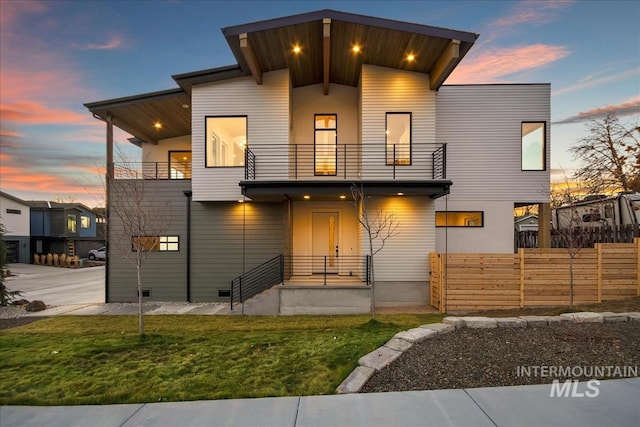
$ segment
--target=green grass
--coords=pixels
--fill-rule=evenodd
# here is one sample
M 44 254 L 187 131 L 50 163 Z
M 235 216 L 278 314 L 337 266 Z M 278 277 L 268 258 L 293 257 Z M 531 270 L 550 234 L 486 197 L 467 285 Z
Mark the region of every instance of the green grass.
M 359 358 L 381 345 L 397 332 L 423 324 L 439 321 L 443 316 L 436 314 L 378 315 L 374 321 L 368 316 L 240 317 L 210 316 L 146 316 L 146 334 L 143 338 L 136 334 L 137 318 L 133 316 L 56 317 L 0 332 L 0 405 L 55 405 L 133 403 L 146 402 L 303 395 L 331 394 L 356 365 Z

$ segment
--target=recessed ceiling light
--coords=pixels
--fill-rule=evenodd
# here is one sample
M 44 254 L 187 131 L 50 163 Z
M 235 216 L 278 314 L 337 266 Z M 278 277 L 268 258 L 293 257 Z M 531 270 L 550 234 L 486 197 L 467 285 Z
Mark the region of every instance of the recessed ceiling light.
M 408 54 L 407 57 L 407 61 L 410 62 L 414 61 L 415 60 L 415 56 L 412 54 Z
M 405 194 L 402 192 L 398 192 L 397 194 L 398 196 L 402 196 Z
M 236 200 L 239 202 L 237 203 L 244 203 L 244 201 L 245 200 L 241 199 Z
M 162 128 L 162 124 L 159 122 L 155 122 L 153 126 L 155 127 L 153 128 L 160 129 Z
M 299 45 L 295 45 L 293 48 L 293 52 L 296 54 L 302 53 L 301 52 L 301 47 Z
M 353 53 L 359 53 L 361 50 L 360 46 L 356 44 L 357 45 L 353 45 L 352 50 Z
M 310 199 L 310 196 L 309 195 L 305 195 L 302 197 L 306 200 Z
M 340 195 L 339 198 L 342 199 L 346 199 L 346 196 L 344 195 Z

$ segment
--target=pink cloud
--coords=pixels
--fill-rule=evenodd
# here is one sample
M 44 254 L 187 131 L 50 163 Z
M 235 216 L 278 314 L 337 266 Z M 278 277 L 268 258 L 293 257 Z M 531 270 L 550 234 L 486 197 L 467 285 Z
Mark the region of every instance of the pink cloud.
M 594 109 L 587 111 L 578 113 L 578 114 L 559 121 L 553 122 L 553 124 L 581 123 L 587 121 L 604 117 L 609 113 L 614 113 L 619 117 L 640 114 L 640 97 L 614 105 L 611 105 Z
M 4 121 L 15 122 L 25 124 L 63 124 L 86 125 L 95 125 L 99 123 L 95 120 L 93 120 L 87 115 L 64 109 L 49 108 L 42 103 L 37 101 L 22 101 L 16 103 L 0 105 L 0 114 Z
M 568 56 L 570 52 L 565 46 L 552 46 L 541 44 L 512 48 L 494 48 L 485 50 L 481 54 L 463 61 L 447 80 L 447 84 L 495 83 L 500 82 L 504 76 L 540 67 Z
M 573 85 L 553 91 L 552 95 L 555 96 L 583 89 L 617 81 L 632 77 L 638 78 L 640 75 L 640 67 L 636 67 L 619 73 L 607 75 L 605 77 L 597 78 L 592 78 L 595 76 L 591 75 L 584 78 Z
M 6 130 L 0 129 L 0 136 L 2 137 L 15 138 L 19 138 L 23 137 L 23 135 L 17 132 L 10 131 Z
M 6 29 L 13 25 L 15 23 L 25 14 L 38 14 L 46 12 L 48 9 L 47 3 L 36 1 L 4 1 L 2 4 L 2 13 L 0 13 L 0 24 Z
M 538 23 L 545 24 L 551 22 L 557 18 L 551 12 L 567 7 L 572 1 L 561 1 L 527 1 L 516 3 L 513 14 L 498 19 L 491 24 L 492 26 L 509 27 L 529 23 Z

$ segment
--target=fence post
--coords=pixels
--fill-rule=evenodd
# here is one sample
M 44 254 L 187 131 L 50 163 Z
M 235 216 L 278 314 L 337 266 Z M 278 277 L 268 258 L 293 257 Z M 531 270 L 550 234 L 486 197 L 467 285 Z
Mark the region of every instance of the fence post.
M 230 294 L 230 309 L 232 312 L 233 308 L 233 289 L 234 287 L 233 280 L 231 281 Z
M 519 248 L 518 251 L 520 276 L 519 278 L 520 284 L 519 282 L 520 300 L 520 308 L 525 308 L 525 252 L 524 248 Z
M 440 271 L 440 313 L 446 313 L 447 308 L 446 299 L 446 271 L 444 267 L 444 258 L 440 253 L 438 258 L 439 258 L 438 262 Z M 445 254 L 445 258 L 446 256 L 449 254 Z
M 634 241 L 636 245 L 636 255 L 637 259 L 636 268 L 636 275 L 637 295 L 640 296 L 640 238 L 635 238 Z
M 595 243 L 595 248 L 597 256 L 597 302 L 600 303 L 602 302 L 602 261 L 603 263 L 602 256 L 602 245 L 599 243 Z
M 327 284 L 327 256 L 324 256 L 324 269 L 323 273 L 324 286 L 328 285 Z

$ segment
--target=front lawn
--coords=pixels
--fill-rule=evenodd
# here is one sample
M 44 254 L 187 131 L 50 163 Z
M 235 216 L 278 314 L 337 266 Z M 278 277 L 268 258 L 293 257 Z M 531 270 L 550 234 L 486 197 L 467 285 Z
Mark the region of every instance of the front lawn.
M 444 316 L 436 314 L 416 314 L 412 315 L 378 315 L 374 321 L 368 316 L 241 317 L 215 316 L 146 316 L 145 321 L 147 334 L 142 338 L 136 334 L 137 318 L 133 316 L 54 317 L 16 328 L 0 331 L 0 405 L 46 405 L 101 404 L 327 394 L 332 393 L 357 364 L 358 358 L 381 345 L 397 332 L 428 323 L 437 322 Z

